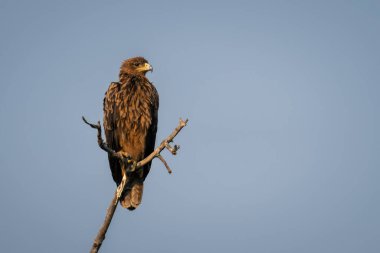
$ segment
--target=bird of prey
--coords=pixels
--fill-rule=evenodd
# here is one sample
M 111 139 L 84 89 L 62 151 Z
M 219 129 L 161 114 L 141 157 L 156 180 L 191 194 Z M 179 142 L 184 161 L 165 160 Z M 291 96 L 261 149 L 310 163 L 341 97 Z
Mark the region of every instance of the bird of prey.
M 108 146 L 115 151 L 126 157 L 130 157 L 133 161 L 140 161 L 148 155 L 154 150 L 156 136 L 158 117 L 159 97 L 156 89 L 152 83 L 145 76 L 148 71 L 153 71 L 153 69 L 146 59 L 142 57 L 136 57 L 125 60 L 120 67 L 119 82 L 112 82 L 105 94 L 104 103 L 104 127 L 106 139 Z M 151 163 L 149 163 L 136 171 L 126 173 L 127 178 L 125 190 L 121 195 L 120 202 L 123 207 L 133 211 L 141 202 L 143 191 L 143 183 L 149 172 Z M 122 167 L 126 165 L 118 159 L 109 155 L 108 157 L 113 179 L 119 187 L 123 176 L 122 171 Z

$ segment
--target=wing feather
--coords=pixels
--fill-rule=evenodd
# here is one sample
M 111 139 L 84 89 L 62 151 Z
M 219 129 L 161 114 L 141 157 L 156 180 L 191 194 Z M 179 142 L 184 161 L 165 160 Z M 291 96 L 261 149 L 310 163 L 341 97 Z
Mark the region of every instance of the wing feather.
M 159 97 L 158 93 L 156 89 L 152 84 L 151 109 L 151 113 L 152 117 L 151 124 L 147 132 L 145 150 L 145 156 L 147 156 L 154 151 L 155 145 L 156 136 L 158 121 L 159 98 Z M 151 162 L 144 167 L 143 172 L 143 180 L 146 180 L 145 179 L 148 174 L 150 170 L 151 164 Z
M 120 88 L 120 84 L 114 82 L 110 84 L 110 85 L 106 93 L 105 92 L 105 97 L 103 103 L 104 116 L 103 120 L 103 124 L 105 133 L 106 141 L 109 147 L 117 152 L 121 149 L 120 144 L 117 137 L 119 130 L 117 126 L 117 121 L 120 115 L 118 110 L 116 110 L 116 93 Z M 122 177 L 120 164 L 117 158 L 114 158 L 108 155 L 110 169 L 111 169 L 113 180 L 118 184 L 120 184 Z

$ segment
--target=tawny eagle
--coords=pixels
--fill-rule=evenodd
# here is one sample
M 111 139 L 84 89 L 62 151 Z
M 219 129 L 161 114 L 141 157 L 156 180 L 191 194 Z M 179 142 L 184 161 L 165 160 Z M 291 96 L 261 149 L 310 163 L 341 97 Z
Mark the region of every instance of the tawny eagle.
M 145 58 L 141 57 L 136 57 L 124 61 L 120 67 L 119 82 L 112 82 L 109 87 L 105 95 L 104 102 L 104 127 L 107 143 L 109 147 L 125 156 L 129 156 L 135 161 L 140 161 L 148 155 L 154 150 L 157 128 L 159 97 L 156 88 L 145 76 L 148 71 L 154 70 Z M 141 202 L 143 191 L 143 183 L 150 170 L 151 163 L 133 172 L 127 173 L 126 190 L 122 193 L 120 201 L 121 205 L 130 210 L 134 210 Z M 109 163 L 113 179 L 119 187 L 123 176 L 121 168 L 125 165 L 116 158 L 109 156 Z

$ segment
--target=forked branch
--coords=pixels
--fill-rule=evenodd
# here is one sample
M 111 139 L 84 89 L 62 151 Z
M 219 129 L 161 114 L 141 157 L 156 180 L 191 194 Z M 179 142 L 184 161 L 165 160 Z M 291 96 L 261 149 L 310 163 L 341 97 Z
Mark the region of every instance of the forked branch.
M 180 118 L 179 124 L 167 138 L 163 140 L 159 146 L 150 154 L 147 157 L 140 161 L 132 161 L 129 157 L 125 157 L 108 146 L 106 142 L 103 141 L 102 135 L 101 126 L 99 121 L 95 124 L 90 123 L 82 116 L 83 121 L 92 128 L 97 129 L 97 139 L 99 147 L 105 151 L 110 155 L 119 159 L 126 164 L 132 164 L 132 166 L 126 166 L 130 172 L 134 170 L 142 167 L 151 161 L 155 158 L 159 158 L 166 168 L 168 173 L 172 173 L 172 171 L 167 163 L 160 153 L 166 148 L 175 156 L 180 146 L 175 145 L 172 148 L 169 143 L 173 142 L 173 140 L 183 127 L 185 127 L 188 121 L 187 118 L 185 121 Z M 121 183 L 121 189 L 117 189 L 111 202 L 107 210 L 106 216 L 101 228 L 100 228 L 92 246 L 90 253 L 96 253 L 100 248 L 105 238 L 105 235 L 108 229 L 111 222 L 118 203 L 120 199 L 121 194 L 120 193 L 124 191 L 124 188 L 126 184 L 126 177 L 124 176 Z M 127 173 L 123 173 L 124 175 Z

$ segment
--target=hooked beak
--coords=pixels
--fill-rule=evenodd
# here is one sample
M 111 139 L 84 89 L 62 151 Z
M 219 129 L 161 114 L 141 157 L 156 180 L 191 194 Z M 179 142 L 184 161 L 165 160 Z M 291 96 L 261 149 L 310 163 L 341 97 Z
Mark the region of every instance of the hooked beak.
M 153 68 L 150 64 L 146 63 L 141 67 L 137 69 L 137 70 L 141 72 L 145 72 L 152 71 L 153 73 Z

